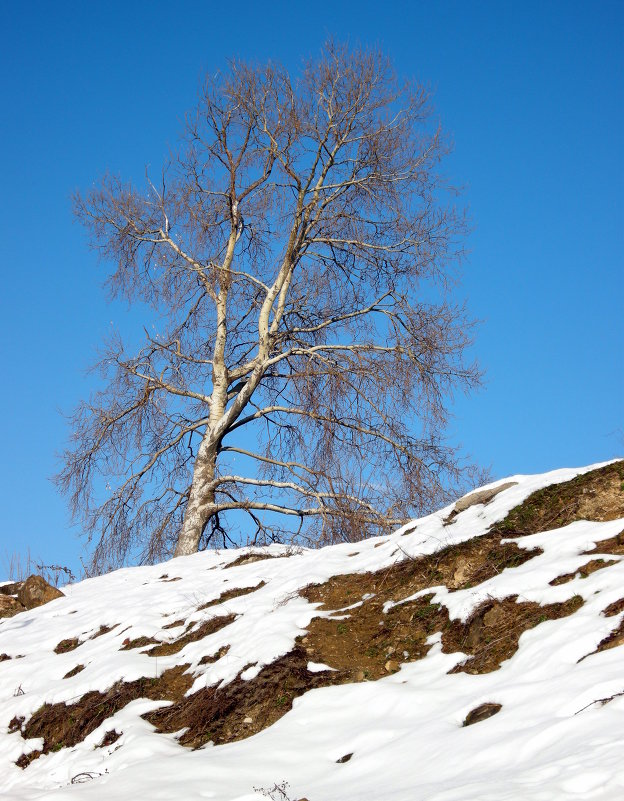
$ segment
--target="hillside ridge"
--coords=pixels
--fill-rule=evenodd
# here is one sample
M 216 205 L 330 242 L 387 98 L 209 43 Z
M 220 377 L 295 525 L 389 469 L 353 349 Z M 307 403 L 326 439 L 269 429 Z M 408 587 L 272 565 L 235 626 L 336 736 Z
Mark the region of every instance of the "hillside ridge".
M 111 798 L 135 798 L 141 769 L 157 760 L 145 786 L 158 788 L 159 798 L 208 797 L 225 801 L 367 799 L 501 798 L 491 773 L 505 754 L 525 754 L 513 778 L 527 799 L 545 788 L 533 773 L 550 772 L 553 798 L 568 797 L 570 747 L 578 748 L 579 714 L 588 722 L 599 707 L 605 721 L 620 720 L 623 711 L 620 644 L 624 643 L 624 460 L 579 469 L 501 479 L 386 537 L 310 550 L 285 546 L 202 553 L 150 567 L 129 568 L 61 588 L 65 596 L 0 621 L 0 758 L 8 784 L 0 789 L 1 799 L 63 798 L 81 782 L 83 794 Z M 587 792 L 617 792 L 624 784 L 614 756 L 621 734 L 601 745 L 600 781 L 590 787 L 586 754 L 577 753 L 579 781 L 589 781 Z M 540 766 L 540 750 L 521 738 L 524 730 L 550 731 L 563 726 L 562 752 Z M 161 773 L 158 759 L 166 754 L 169 766 L 184 765 L 188 775 L 183 792 Z M 406 743 L 415 742 L 431 759 L 416 773 L 407 756 Z M 488 765 L 474 772 L 483 749 L 490 748 Z M 389 763 L 384 775 L 372 769 L 382 756 Z M 455 762 L 443 759 L 445 747 L 452 750 Z

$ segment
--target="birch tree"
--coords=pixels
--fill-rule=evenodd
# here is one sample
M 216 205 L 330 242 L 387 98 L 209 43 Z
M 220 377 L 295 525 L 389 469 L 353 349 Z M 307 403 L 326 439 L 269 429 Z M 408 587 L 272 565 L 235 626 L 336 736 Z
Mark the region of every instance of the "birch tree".
M 418 84 L 400 81 L 382 53 L 329 45 L 294 78 L 280 65 L 251 66 L 238 62 L 206 81 L 196 111 L 188 117 L 172 162 L 140 188 L 108 175 L 91 192 L 75 197 L 75 211 L 109 268 L 108 285 L 111 295 L 152 310 L 157 330 L 145 329 L 143 343 L 131 350 L 117 334 L 107 342 L 98 365 L 103 387 L 77 408 L 71 420 L 72 436 L 57 479 L 94 546 L 94 562 L 101 570 L 133 557 L 145 562 L 236 540 L 233 520 L 247 543 L 299 540 L 315 544 L 358 539 L 386 532 L 439 503 L 466 474 L 457 450 L 446 442 L 449 400 L 456 390 L 469 390 L 479 383 L 479 371 L 464 358 L 472 324 L 454 294 L 465 229 L 464 214 L 454 206 L 455 193 L 440 169 L 449 147 L 432 114 L 428 92 Z

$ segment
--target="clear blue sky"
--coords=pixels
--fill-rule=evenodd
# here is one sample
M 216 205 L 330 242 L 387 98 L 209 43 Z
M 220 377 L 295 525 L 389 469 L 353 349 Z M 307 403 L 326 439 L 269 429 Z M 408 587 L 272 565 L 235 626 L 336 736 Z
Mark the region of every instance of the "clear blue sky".
M 434 87 L 437 112 L 456 143 L 447 173 L 463 185 L 474 226 L 463 286 L 472 314 L 484 320 L 474 349 L 488 375 L 481 393 L 457 403 L 454 436 L 496 477 L 601 461 L 624 453 L 624 269 L 623 62 L 624 2 L 465 2 L 338 2 L 142 2 L 25 2 L 4 4 L 0 45 L 3 88 L 0 138 L 3 157 L 0 200 L 2 287 L 0 302 L 1 349 L 0 572 L 5 555 L 28 548 L 46 561 L 77 566 L 82 544 L 69 526 L 66 506 L 49 480 L 67 432 L 59 410 L 69 411 L 92 384 L 84 372 L 111 320 L 119 321 L 125 310 L 106 305 L 101 287 L 104 275 L 71 215 L 69 193 L 87 187 L 107 169 L 140 181 L 146 165 L 158 169 L 175 139 L 184 113 L 193 106 L 203 71 L 220 69 L 231 55 L 260 61 L 277 58 L 295 71 L 303 55 L 316 55 L 325 37 L 382 45 L 400 71 Z

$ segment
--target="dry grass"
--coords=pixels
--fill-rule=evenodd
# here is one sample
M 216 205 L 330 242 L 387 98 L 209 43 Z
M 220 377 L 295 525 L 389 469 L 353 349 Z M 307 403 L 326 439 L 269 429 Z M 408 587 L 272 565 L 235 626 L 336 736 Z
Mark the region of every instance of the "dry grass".
M 160 643 L 149 649 L 143 652 L 152 657 L 170 655 L 179 652 L 189 643 L 198 641 L 215 633 L 231 623 L 235 620 L 236 616 L 232 614 L 228 615 L 218 616 L 205 621 L 196 628 L 192 628 L 195 624 L 190 624 L 185 633 L 175 640 L 171 642 Z
M 221 743 L 242 739 L 256 733 L 269 726 L 284 715 L 291 707 L 294 699 L 310 689 L 335 683 L 335 673 L 310 673 L 307 669 L 308 656 L 302 648 L 298 647 L 264 668 L 254 680 L 246 681 L 239 677 L 224 686 L 206 687 L 168 707 L 149 713 L 143 716 L 160 731 L 173 732 L 186 728 L 180 739 L 181 744 L 196 748 L 208 742 Z
M 58 654 L 65 653 L 73 650 L 77 648 L 82 643 L 78 638 L 70 638 L 62 640 L 58 643 L 54 649 L 54 652 Z
M 586 578 L 593 573 L 601 569 L 617 563 L 617 560 L 611 560 L 595 559 L 587 562 L 578 568 L 576 571 L 561 575 L 550 581 L 549 584 L 553 586 L 557 586 L 568 582 L 576 578 Z
M 491 530 L 507 537 L 518 537 L 558 528 L 579 520 L 605 521 L 614 520 L 624 516 L 624 461 L 618 461 L 565 482 L 549 486 L 532 494 L 526 501 L 511 511 L 503 521 L 494 525 Z
M 33 714 L 27 723 L 15 718 L 12 722 L 14 731 L 20 730 L 24 738 L 44 738 L 43 750 L 37 756 L 66 747 L 71 747 L 82 741 L 105 721 L 132 701 L 141 698 L 175 701 L 182 697 L 192 684 L 192 677 L 184 672 L 190 667 L 186 664 L 167 670 L 158 678 L 141 678 L 132 682 L 117 682 L 105 693 L 93 691 L 86 694 L 73 704 L 45 704 Z M 15 763 L 22 767 L 27 767 L 19 761 L 30 763 L 35 756 L 30 754 L 22 757 Z
M 199 610 L 203 610 L 225 602 L 254 592 L 265 586 L 265 582 L 261 581 L 258 585 L 250 587 L 235 588 L 222 592 L 218 598 L 208 602 L 198 607 Z
M 81 672 L 86 667 L 82 664 L 78 664 L 71 670 L 66 673 L 63 677 L 63 679 L 67 679 L 71 678 Z

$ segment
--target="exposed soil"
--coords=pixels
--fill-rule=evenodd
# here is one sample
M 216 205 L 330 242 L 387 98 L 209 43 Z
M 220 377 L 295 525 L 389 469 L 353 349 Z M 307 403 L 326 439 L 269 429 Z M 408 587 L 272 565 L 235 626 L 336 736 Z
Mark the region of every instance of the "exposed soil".
M 586 578 L 593 573 L 605 567 L 607 567 L 617 563 L 617 560 L 611 560 L 595 559 L 590 561 L 579 567 L 576 571 L 561 575 L 549 582 L 550 585 L 555 586 L 566 583 L 578 577 L 582 578 Z
M 108 633 L 119 626 L 119 624 L 115 624 L 111 626 L 104 625 L 100 625 L 98 631 L 89 639 L 94 639 Z
M 335 674 L 331 672 L 310 673 L 307 669 L 308 656 L 303 648 L 297 647 L 263 669 L 253 681 L 242 680 L 240 676 L 225 686 L 206 687 L 168 707 L 144 715 L 159 731 L 172 732 L 187 728 L 180 738 L 182 744 L 195 748 L 211 741 L 217 744 L 243 739 L 266 728 L 283 716 L 291 708 L 293 699 L 311 689 L 336 683 Z
M 160 643 L 160 641 L 154 638 L 145 636 L 141 636 L 133 639 L 127 638 L 123 641 L 122 646 L 119 650 L 124 651 L 146 646 L 149 645 L 156 644 L 156 645 Z
M 90 692 L 73 704 L 44 705 L 27 723 L 17 718 L 9 725 L 26 737 L 43 737 L 43 753 L 77 743 L 130 701 L 140 697 L 171 700 L 172 704 L 144 715 L 160 732 L 181 732 L 180 742 L 190 747 L 241 740 L 273 724 L 291 708 L 294 699 L 313 688 L 381 678 L 399 669 L 402 663 L 421 659 L 429 652 L 428 637 L 440 631 L 443 652 L 468 655 L 451 672 L 483 673 L 493 671 L 516 652 L 521 634 L 544 621 L 561 618 L 578 610 L 583 602 L 579 595 L 557 604 L 518 603 L 517 596 L 483 602 L 465 623 L 449 620 L 447 608 L 432 602 L 434 586 L 446 585 L 451 591 L 473 587 L 507 569 L 513 569 L 542 552 L 538 549 L 528 550 L 501 539 L 534 533 L 582 519 L 609 520 L 624 516 L 624 461 L 535 493 L 483 536 L 419 559 L 407 557 L 381 571 L 334 576 L 323 584 L 307 586 L 300 594 L 330 615 L 315 618 L 290 652 L 262 668 L 255 678 L 246 682 L 240 675 L 227 685 L 206 687 L 187 697 L 193 678 L 187 674 L 188 664 L 168 670 L 158 679 L 145 679 L 113 685 L 106 693 Z M 188 643 L 201 640 L 235 621 L 232 613 L 192 624 L 174 641 L 166 644 L 147 637 L 124 641 L 124 649 L 153 646 L 144 652 L 152 656 L 176 654 Z M 594 558 L 573 573 L 558 577 L 551 583 L 560 584 L 612 564 L 612 560 Z M 488 703 L 471 710 L 463 725 L 471 725 L 499 712 L 500 704 Z M 259 589 L 263 582 L 254 587 L 229 589 L 200 608 L 205 609 Z M 593 553 L 624 554 L 624 531 L 620 536 L 598 544 Z M 624 621 L 598 645 L 598 651 L 624 644 Z M 274 556 L 255 552 L 235 559 L 228 567 L 238 566 Z M 227 654 L 227 644 L 214 653 L 203 656 L 201 664 L 211 664 Z M 624 611 L 624 598 L 604 609 L 605 617 Z M 55 650 L 60 653 L 81 644 L 77 639 L 63 641 Z M 332 670 L 308 672 L 309 661 L 327 664 Z M 113 744 L 119 735 L 111 728 L 100 745 Z M 23 768 L 39 753 L 20 756 Z M 181 620 L 168 624 L 167 628 L 183 625 Z
M 471 674 L 487 673 L 498 669 L 503 661 L 510 658 L 517 650 L 521 634 L 543 622 L 568 616 L 578 610 L 583 604 L 583 598 L 577 595 L 565 602 L 541 606 L 534 602 L 525 602 L 517 603 L 517 596 L 512 596 L 499 601 L 486 602 L 477 608 L 467 622 L 452 621 L 443 633 L 442 638 L 443 651 L 449 653 L 460 651 L 471 655 L 468 659 L 451 670 L 451 673 L 465 672 Z
M 199 665 L 213 664 L 228 653 L 230 645 L 225 645 L 220 648 L 217 652 L 211 655 L 206 655 L 202 657 L 199 661 Z
M 603 610 L 602 614 L 606 617 L 614 616 L 618 614 L 624 610 L 624 598 L 621 598 L 608 606 Z
M 603 554 L 624 555 L 624 530 L 614 537 L 597 542 L 594 548 L 586 552 L 588 554 Z
M 23 754 L 16 760 L 15 764 L 20 768 L 25 769 L 33 761 L 39 757 L 43 752 L 39 750 L 35 750 L 27 754 Z
M 113 744 L 121 737 L 122 733 L 116 731 L 113 729 L 106 732 L 102 740 L 96 747 L 100 748 L 109 746 Z
M 236 616 L 232 614 L 228 615 L 214 617 L 204 622 L 196 628 L 192 629 L 195 623 L 190 624 L 185 633 L 175 640 L 171 642 L 160 643 L 142 653 L 155 657 L 174 654 L 180 651 L 189 643 L 198 641 L 218 631 L 231 623 L 235 620 Z
M 12 657 L 5 653 L 1 653 L 0 656 L 0 662 L 6 661 L 11 659 Z
M 141 698 L 176 701 L 190 688 L 194 678 L 184 672 L 190 667 L 188 663 L 166 671 L 158 678 L 141 678 L 132 682 L 117 682 L 105 693 L 93 691 L 86 694 L 73 704 L 44 704 L 30 719 L 26 724 L 17 720 L 12 721 L 14 731 L 20 729 L 24 739 L 42 737 L 44 742 L 42 754 L 73 746 L 82 741 L 105 721 L 132 701 Z M 31 762 L 34 757 L 30 754 L 24 755 L 15 763 L 22 767 L 27 767 L 19 760 Z
M 301 641 L 310 659 L 351 674 L 352 680 L 375 679 L 398 669 L 400 663 L 421 659 L 428 651 L 427 638 L 436 631 L 443 632 L 442 643 L 445 653 L 461 651 L 472 657 L 456 669 L 476 673 L 493 671 L 516 651 L 521 633 L 542 621 L 571 614 L 583 601 L 578 597 L 566 603 L 541 607 L 534 603 L 516 603 L 516 597 L 482 604 L 467 623 L 450 622 L 446 608 L 431 603 L 431 594 L 393 606 L 385 615 L 382 608 L 389 601 L 398 602 L 432 586 L 444 584 L 451 589 L 467 588 L 483 581 L 507 568 L 518 566 L 542 551 L 524 551 L 513 543 L 501 544 L 498 535 L 491 534 L 456 546 L 452 546 L 431 556 L 406 560 L 385 570 L 371 573 L 336 576 L 323 584 L 309 586 L 302 593 L 309 601 L 319 603 L 336 614 L 331 617 L 315 618 L 308 628 L 308 633 Z
M 265 582 L 261 581 L 258 585 L 250 587 L 239 588 L 235 588 L 222 592 L 218 598 L 208 602 L 198 607 L 199 610 L 203 610 L 223 603 L 229 600 L 252 593 L 264 586 L 265 586 Z
M 622 619 L 617 627 L 606 637 L 601 641 L 593 653 L 596 653 L 616 647 L 624 644 L 624 619 Z
M 54 652 L 58 654 L 68 652 L 77 648 L 82 642 L 77 638 L 68 638 L 60 641 L 54 649 Z
M 13 733 L 20 730 L 25 720 L 24 716 L 14 716 L 9 723 L 7 728 L 9 733 Z
M 517 567 L 543 552 L 538 548 L 529 550 L 521 548 L 516 543 L 501 543 L 501 536 L 495 533 L 488 534 L 463 543 L 449 546 L 432 555 L 418 558 L 408 557 L 378 572 L 338 575 L 319 585 L 310 585 L 301 594 L 311 602 L 318 602 L 330 609 L 340 609 L 359 601 L 365 593 L 383 593 L 384 599 L 399 601 L 417 592 L 434 586 L 445 585 L 452 591 L 472 587 L 500 573 L 506 568 Z
M 224 567 L 224 569 L 240 566 L 268 559 L 280 558 L 280 556 L 273 555 L 266 553 L 251 553 L 247 554 L 243 554 Z M 284 554 L 285 557 L 288 554 Z
M 183 626 L 185 622 L 185 619 L 179 619 L 161 627 L 165 630 L 166 630 L 178 627 Z
M 63 676 L 63 679 L 68 679 L 76 675 L 83 670 L 85 666 L 83 664 L 79 664 Z
M 520 505 L 512 510 L 505 519 L 492 527 L 491 532 L 495 532 L 507 537 L 515 537 L 532 534 L 564 526 L 579 520 L 604 521 L 614 520 L 624 516 L 624 459 L 585 474 L 563 483 L 551 485 L 534 493 Z
M 448 614 L 445 608 L 429 602 L 432 596 L 428 596 L 394 606 L 385 615 L 382 610 L 384 597 L 378 596 L 365 602 L 360 606 L 350 611 L 345 619 L 327 618 L 314 618 L 308 628 L 308 634 L 300 640 L 309 660 L 322 663 L 338 670 L 346 680 L 357 681 L 379 678 L 397 670 L 400 662 L 415 661 L 425 656 L 430 647 L 425 642 L 429 635 L 448 626 Z

